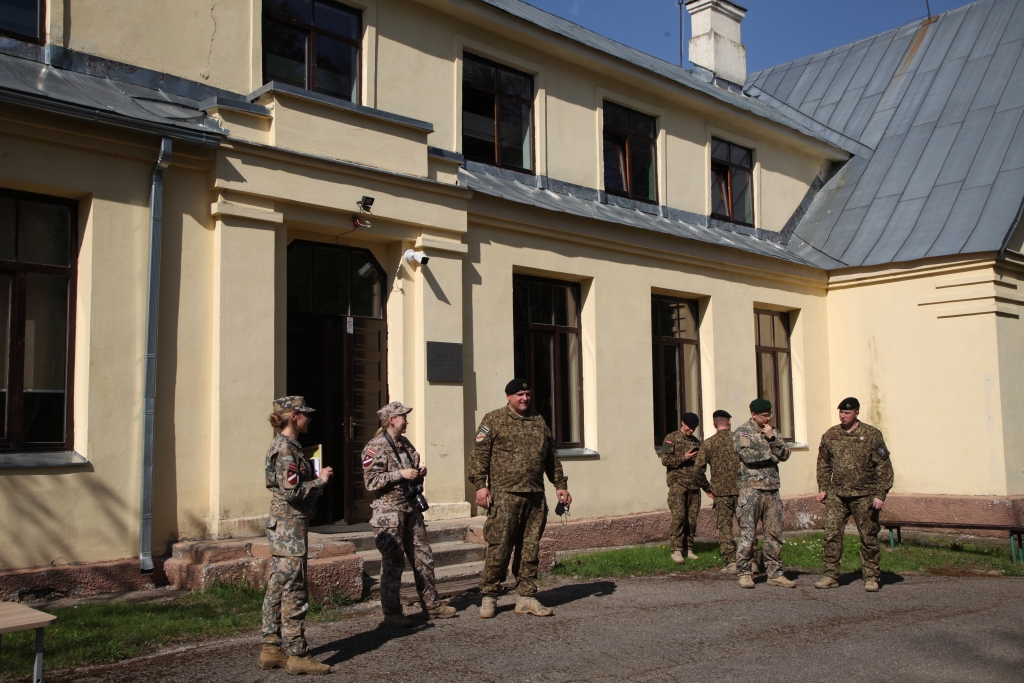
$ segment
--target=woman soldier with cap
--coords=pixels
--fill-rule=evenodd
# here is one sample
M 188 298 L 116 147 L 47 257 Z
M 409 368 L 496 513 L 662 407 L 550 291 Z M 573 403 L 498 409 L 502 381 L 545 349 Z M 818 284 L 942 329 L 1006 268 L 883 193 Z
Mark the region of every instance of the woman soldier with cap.
M 422 608 L 428 619 L 454 617 L 456 609 L 441 602 L 436 591 L 432 553 L 427 537 L 422 511 L 426 509 L 426 500 L 420 495 L 418 501 L 407 493 L 409 485 L 422 482 L 428 470 L 421 466 L 421 456 L 403 434 L 407 428 L 407 415 L 411 410 L 395 400 L 377 411 L 382 426 L 363 449 L 362 458 L 364 481 L 367 490 L 375 493 L 371 523 L 374 529 L 376 544 L 381 554 L 380 595 L 385 624 L 405 628 L 413 626 L 414 622 L 404 616 L 400 600 L 401 578 L 407 556 L 413 568 L 414 579 Z
M 331 667 L 313 660 L 308 654 L 308 646 L 304 634 L 304 620 L 308 607 L 307 564 L 307 539 L 309 522 L 315 514 L 315 503 L 323 488 L 333 475 L 332 467 L 323 467 L 319 476 L 315 476 L 312 464 L 302 451 L 297 437 L 308 430 L 313 409 L 307 406 L 302 396 L 290 396 L 274 400 L 274 411 L 269 418 L 271 425 L 278 431 L 266 455 L 265 472 L 266 486 L 273 494 L 270 512 L 266 524 L 272 567 L 262 611 L 262 649 L 258 664 L 260 668 L 266 670 L 283 667 L 287 673 L 316 675 L 330 673 Z

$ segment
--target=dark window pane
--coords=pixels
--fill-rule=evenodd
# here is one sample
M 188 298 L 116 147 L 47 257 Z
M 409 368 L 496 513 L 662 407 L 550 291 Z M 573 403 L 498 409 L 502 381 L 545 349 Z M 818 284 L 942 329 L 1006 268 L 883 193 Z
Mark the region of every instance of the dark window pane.
M 567 444 L 580 443 L 579 421 L 579 391 L 580 381 L 578 335 L 574 333 L 560 333 L 558 337 L 560 366 L 559 370 L 560 378 L 561 395 L 559 408 L 560 418 L 559 429 L 560 441 Z
M 26 278 L 24 386 L 23 441 L 28 442 L 64 442 L 64 401 L 66 377 L 68 284 L 70 279 L 66 276 L 28 273 Z
M 39 35 L 40 13 L 40 0 L 0 0 L 0 30 L 15 33 L 38 40 L 42 37 Z
M 288 310 L 309 312 L 310 308 L 310 300 L 311 292 L 310 288 L 311 266 L 311 244 L 294 244 L 287 249 L 287 306 Z
M 357 48 L 319 34 L 316 38 L 316 91 L 353 102 L 357 100 L 356 85 Z
M 656 196 L 654 157 L 653 145 L 633 138 L 630 143 L 630 173 L 631 177 L 630 192 L 632 197 L 648 200 L 654 200 Z
M 749 172 L 733 168 L 732 173 L 732 216 L 735 221 L 753 224 L 752 198 L 752 190 Z
M 712 159 L 724 161 L 729 161 L 729 144 L 713 137 L 712 142 L 712 149 L 711 153 Z
M 514 373 L 517 378 L 529 378 L 529 370 L 528 355 L 529 351 L 528 344 L 528 337 L 529 333 L 526 331 L 516 331 L 514 334 Z
M 17 215 L 16 210 L 17 204 L 17 200 L 7 197 L 0 197 L 0 260 L 5 260 L 12 261 L 16 260 L 15 251 L 15 240 Z
M 627 189 L 625 181 L 626 175 L 625 141 L 617 136 L 605 134 L 604 139 L 604 166 L 605 190 L 623 192 Z
M 359 40 L 361 36 L 361 18 L 359 13 L 349 10 L 333 3 L 316 2 L 313 25 L 339 35 L 355 40 Z
M 607 128 L 614 128 L 623 131 L 628 130 L 628 110 L 614 103 L 605 101 L 604 104 L 604 126 Z
M 463 65 L 463 77 L 464 83 L 478 85 L 485 88 L 495 90 L 495 71 L 494 67 L 475 58 L 472 55 L 466 54 Z
M 9 350 L 10 304 L 11 276 L 6 274 L 0 274 L 0 436 L 7 437 L 6 417 L 7 413 Z
M 264 80 L 280 82 L 298 87 L 305 88 L 305 70 L 307 33 L 267 19 L 264 23 L 263 45 L 264 51 Z
M 776 347 L 787 348 L 789 347 L 789 337 L 786 325 L 783 316 L 773 316 L 774 326 L 774 344 Z
M 683 392 L 685 402 L 684 411 L 699 414 L 699 394 L 698 347 L 694 344 L 682 344 L 683 365 L 682 370 L 684 391 Z
M 553 388 L 553 369 L 552 365 L 553 343 L 553 334 L 545 332 L 531 332 L 533 347 L 532 351 L 533 367 L 533 408 L 543 416 L 549 427 L 553 428 L 553 407 L 554 403 Z
M 758 321 L 758 345 L 770 347 L 774 346 L 772 333 L 773 325 L 772 316 L 769 314 L 760 313 L 757 315 Z
M 70 259 L 70 208 L 24 200 L 19 204 L 18 260 L 23 262 L 63 266 L 68 266 Z
M 664 423 L 664 417 L 663 398 L 661 380 L 662 376 L 661 369 L 661 359 L 660 346 L 656 343 L 652 345 L 652 365 L 654 416 L 655 430 L 655 442 L 656 446 L 661 446 L 664 438 L 667 433 Z
M 500 107 L 500 127 L 501 165 L 530 170 L 532 166 L 532 146 L 531 107 L 512 100 L 500 99 L 499 103 Z
M 505 69 L 496 69 L 497 87 L 496 89 L 500 92 L 524 99 L 533 100 L 533 90 L 532 79 L 529 75 Z
M 310 0 L 264 0 L 264 8 L 266 12 L 272 13 L 284 16 L 288 18 L 297 20 L 307 24 L 311 23 L 311 4 Z
M 730 158 L 731 163 L 747 168 L 751 168 L 751 155 L 750 150 L 737 146 L 731 145 Z
M 772 404 L 774 409 L 776 407 L 775 392 L 773 353 L 763 352 L 759 354 L 759 397 L 769 400 Z
M 629 132 L 650 138 L 654 138 L 655 124 L 655 118 L 633 111 L 629 111 L 628 121 L 629 123 Z
M 791 397 L 792 385 L 790 359 L 788 352 L 777 352 L 777 358 L 779 378 L 778 385 L 778 401 L 775 411 L 775 424 L 780 430 L 785 438 L 793 438 Z
M 662 378 L 663 396 L 662 401 L 664 413 L 665 426 L 667 433 L 679 428 L 680 421 L 679 400 L 680 389 L 679 382 L 678 346 L 667 344 L 661 347 L 662 353 Z
M 572 287 L 566 287 L 566 325 L 576 328 L 579 324 L 579 304 L 577 300 L 577 296 L 576 289 Z
M 382 287 L 379 272 L 365 254 L 354 252 L 351 255 L 351 267 L 352 271 L 351 284 L 351 315 L 356 316 L 380 318 L 382 314 Z
M 335 249 L 315 247 L 313 251 L 313 287 L 312 312 L 342 315 L 348 315 L 349 287 L 349 252 Z
M 495 151 L 495 96 L 473 88 L 466 87 L 463 94 L 463 152 L 466 157 L 486 163 L 496 164 Z
M 554 324 L 563 326 L 567 326 L 567 287 L 555 285 L 554 288 L 554 302 L 553 306 L 554 312 Z
M 729 213 L 727 201 L 727 171 L 724 169 L 716 168 L 712 170 L 712 215 L 728 217 Z
M 529 285 L 527 281 L 518 278 L 514 278 L 513 286 L 514 322 L 519 323 L 529 323 Z M 518 375 L 521 377 L 525 375 Z
M 546 324 L 553 324 L 553 289 L 552 285 L 541 282 L 530 282 L 530 320 L 533 323 Z
M 652 323 L 651 327 L 652 337 L 657 337 L 661 336 L 660 331 L 660 314 L 661 300 L 652 297 L 651 308 L 651 319 Z

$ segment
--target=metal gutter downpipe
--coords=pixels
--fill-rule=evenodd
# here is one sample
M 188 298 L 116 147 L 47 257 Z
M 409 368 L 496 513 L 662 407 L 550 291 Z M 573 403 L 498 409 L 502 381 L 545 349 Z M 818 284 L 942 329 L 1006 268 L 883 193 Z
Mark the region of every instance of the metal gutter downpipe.
M 172 139 L 164 136 L 160 143 L 160 150 L 151 177 L 150 216 L 150 235 L 146 329 L 144 400 L 144 423 L 143 427 L 140 538 L 140 572 L 149 573 L 154 571 L 152 552 L 153 467 L 154 457 L 155 411 L 160 273 L 162 228 L 163 188 L 163 173 L 170 165 L 172 154 Z

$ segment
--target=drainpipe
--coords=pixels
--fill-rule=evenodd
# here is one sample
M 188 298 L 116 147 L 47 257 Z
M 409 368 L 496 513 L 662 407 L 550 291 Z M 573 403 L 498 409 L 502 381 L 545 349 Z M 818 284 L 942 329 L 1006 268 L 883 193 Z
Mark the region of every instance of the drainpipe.
M 170 165 L 172 154 L 172 139 L 163 136 L 160 145 L 160 150 L 151 177 L 150 218 L 150 235 L 146 331 L 144 398 L 144 424 L 142 452 L 141 518 L 140 523 L 140 571 L 145 574 L 152 573 L 154 569 L 152 554 L 153 461 L 154 457 L 155 407 L 158 329 L 163 190 L 163 173 Z

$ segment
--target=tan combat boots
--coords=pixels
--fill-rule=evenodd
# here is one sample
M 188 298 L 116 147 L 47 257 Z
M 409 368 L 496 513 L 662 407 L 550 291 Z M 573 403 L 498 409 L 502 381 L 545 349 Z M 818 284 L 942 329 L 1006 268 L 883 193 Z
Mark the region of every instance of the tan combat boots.
M 262 647 L 258 662 L 258 667 L 263 670 L 270 670 L 285 667 L 289 656 L 278 646 L 265 644 Z
M 286 673 L 292 675 L 323 675 L 331 672 L 331 666 L 316 661 L 307 655 L 301 656 L 292 655 L 288 657 L 287 662 L 284 667 Z

